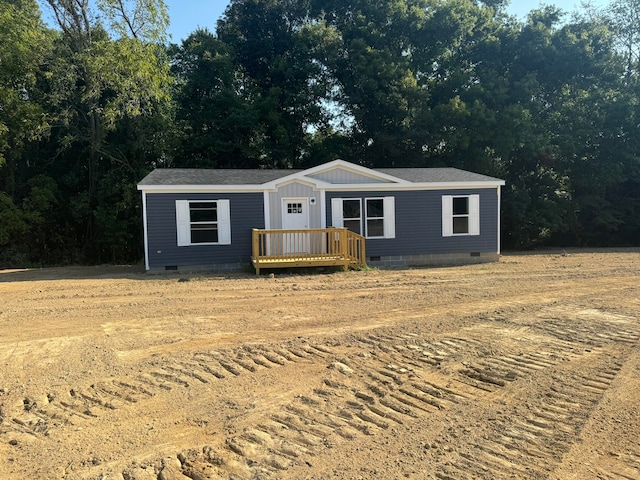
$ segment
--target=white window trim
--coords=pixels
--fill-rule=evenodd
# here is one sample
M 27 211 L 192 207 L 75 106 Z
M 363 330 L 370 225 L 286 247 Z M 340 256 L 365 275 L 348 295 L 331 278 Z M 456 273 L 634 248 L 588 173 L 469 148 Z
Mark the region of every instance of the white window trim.
M 358 201 L 360 206 L 359 211 L 360 209 L 360 217 L 358 218 L 360 225 L 360 232 L 359 234 L 364 236 L 363 217 L 363 199 L 359 198 L 345 198 L 341 199 L 342 202 L 347 201 Z M 355 218 L 350 218 L 346 219 L 342 216 L 343 210 L 343 203 L 340 203 L 340 207 L 341 221 L 343 227 L 345 221 L 352 221 L 357 219 Z
M 442 237 L 463 236 L 476 236 L 480 235 L 479 202 L 479 194 L 472 194 L 468 195 L 442 195 Z M 458 216 L 453 215 L 453 198 L 468 198 L 469 212 L 466 216 L 469 220 L 468 222 L 469 228 L 467 233 L 453 233 L 453 219 Z
M 360 225 L 360 229 L 364 234 L 365 238 L 376 239 L 390 239 L 395 238 L 395 197 L 390 196 L 388 197 L 342 198 L 331 198 L 332 218 L 332 225 L 339 228 L 344 227 L 343 208 L 343 201 L 348 200 L 359 200 L 361 208 Z M 384 231 L 384 236 L 378 236 L 372 237 L 366 236 L 366 231 L 367 227 L 366 204 L 367 200 L 379 200 L 383 199 L 383 209 L 384 215 L 383 219 Z M 373 219 L 377 219 L 381 217 L 373 217 Z
M 197 246 L 220 245 L 227 245 L 231 244 L 230 214 L 229 199 L 219 199 L 217 200 L 175 200 L 176 210 L 177 242 L 177 246 Z M 218 242 L 211 242 L 191 243 L 191 236 L 190 203 L 215 203 L 217 206 L 217 216 Z M 210 224 L 215 222 L 206 222 Z

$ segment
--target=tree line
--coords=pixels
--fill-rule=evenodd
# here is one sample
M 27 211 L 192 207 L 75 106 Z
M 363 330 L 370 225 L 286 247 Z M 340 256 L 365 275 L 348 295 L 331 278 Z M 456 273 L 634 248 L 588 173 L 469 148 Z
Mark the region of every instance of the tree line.
M 640 246 L 640 0 L 614 0 L 603 9 L 587 5 L 569 15 L 550 5 L 531 11 L 524 20 L 506 14 L 506 0 L 232 0 L 217 24 L 216 33 L 199 28 L 178 45 L 167 40 L 168 9 L 162 0 L 52 0 L 41 1 L 54 26 L 48 26 L 36 0 L 0 0 L 0 267 L 78 263 L 135 262 L 142 257 L 141 202 L 135 184 L 155 167 L 243 168 L 304 168 L 339 158 L 369 167 L 457 167 L 504 179 L 502 223 L 503 248 L 531 248 L 539 246 Z

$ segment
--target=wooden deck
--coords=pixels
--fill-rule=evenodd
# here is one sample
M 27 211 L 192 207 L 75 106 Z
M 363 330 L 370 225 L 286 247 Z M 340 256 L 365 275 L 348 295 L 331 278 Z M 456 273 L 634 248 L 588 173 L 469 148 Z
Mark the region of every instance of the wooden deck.
M 258 276 L 262 268 L 316 267 L 327 266 L 334 266 L 341 267 L 346 271 L 351 266 L 357 267 L 366 265 L 365 238 L 344 228 L 331 227 L 324 229 L 283 230 L 266 230 L 252 229 L 252 262 Z

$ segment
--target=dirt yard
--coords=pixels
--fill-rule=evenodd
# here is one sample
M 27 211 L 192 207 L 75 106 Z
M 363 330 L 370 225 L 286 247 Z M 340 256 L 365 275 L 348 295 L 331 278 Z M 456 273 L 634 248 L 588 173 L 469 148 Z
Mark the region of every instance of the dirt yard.
M 631 479 L 640 479 L 640 250 L 552 252 L 503 256 L 499 263 L 462 267 L 299 275 L 276 272 L 274 276 L 194 274 L 145 275 L 139 267 L 70 268 L 0 272 L 0 479 L 204 480 L 209 479 Z

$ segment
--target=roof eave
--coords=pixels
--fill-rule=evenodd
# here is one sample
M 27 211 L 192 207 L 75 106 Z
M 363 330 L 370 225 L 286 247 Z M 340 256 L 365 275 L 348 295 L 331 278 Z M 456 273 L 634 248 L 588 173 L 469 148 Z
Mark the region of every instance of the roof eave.
M 266 188 L 262 185 L 152 185 L 138 184 L 137 189 L 141 191 L 152 193 L 164 193 L 187 192 L 209 192 L 213 191 L 220 192 L 238 193 L 253 192 L 264 192 Z
M 261 185 L 144 185 L 138 184 L 137 189 L 148 193 L 211 192 L 241 193 L 275 191 L 279 186 L 297 181 L 301 181 L 320 190 L 333 191 L 367 191 L 422 190 L 465 189 L 472 188 L 495 188 L 506 185 L 504 180 L 454 182 L 425 182 L 413 183 L 407 182 L 403 184 L 391 183 L 345 184 L 330 184 L 323 182 L 311 182 L 307 179 L 295 178 L 289 178 L 284 182 L 271 182 Z
M 401 185 L 397 184 L 386 184 L 382 183 L 366 184 L 350 184 L 332 185 L 325 189 L 328 191 L 370 191 L 372 190 L 383 191 L 423 190 L 434 190 L 457 189 L 488 188 L 495 188 L 506 185 L 504 181 L 468 181 L 466 182 L 428 182 L 406 183 Z

